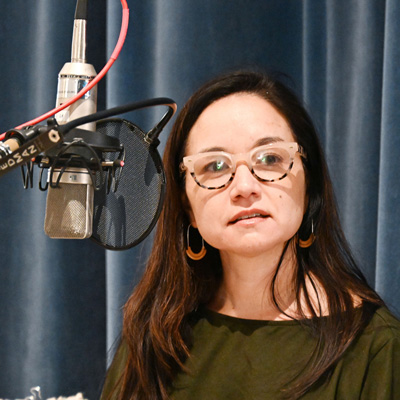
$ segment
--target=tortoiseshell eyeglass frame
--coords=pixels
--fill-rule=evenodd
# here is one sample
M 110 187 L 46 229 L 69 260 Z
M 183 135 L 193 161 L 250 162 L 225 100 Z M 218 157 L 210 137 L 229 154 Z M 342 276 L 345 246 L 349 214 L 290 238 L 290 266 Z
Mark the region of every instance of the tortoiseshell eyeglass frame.
M 235 174 L 237 163 L 239 161 L 245 161 L 250 171 L 256 179 L 262 182 L 272 182 L 284 179 L 290 172 L 293 166 L 294 158 L 297 152 L 298 154 L 305 159 L 307 158 L 303 147 L 296 142 L 274 142 L 266 145 L 257 147 L 246 153 L 239 153 L 233 154 L 222 151 L 208 152 L 204 152 L 189 156 L 185 156 L 180 164 L 180 170 L 183 172 L 187 170 L 198 185 L 204 189 L 213 190 L 220 189 L 228 186 L 233 181 Z M 205 156 L 209 156 L 212 155 L 223 155 L 232 161 L 232 170 L 231 175 L 225 184 L 219 186 L 213 187 L 206 186 L 198 181 L 195 174 L 194 167 L 195 161 Z M 278 178 L 272 179 L 265 179 L 261 178 L 255 173 L 251 159 L 253 154 L 264 148 L 283 148 L 287 150 L 290 156 L 289 166 L 284 174 Z

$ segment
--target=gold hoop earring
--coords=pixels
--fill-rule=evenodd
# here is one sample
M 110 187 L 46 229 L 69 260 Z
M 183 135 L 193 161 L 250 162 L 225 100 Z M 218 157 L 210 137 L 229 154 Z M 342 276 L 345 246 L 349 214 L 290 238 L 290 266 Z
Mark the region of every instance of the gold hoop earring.
M 306 240 L 301 240 L 299 237 L 298 242 L 299 247 L 304 248 L 309 248 L 314 242 L 316 238 L 315 234 L 314 236 L 313 220 L 312 223 L 311 228 L 311 233 L 308 239 Z
M 190 227 L 193 225 L 189 224 L 187 230 L 187 246 L 186 253 L 189 258 L 196 261 L 200 260 L 205 256 L 207 251 L 204 244 L 204 240 L 202 237 L 202 247 L 199 253 L 194 253 L 190 246 L 189 235 Z

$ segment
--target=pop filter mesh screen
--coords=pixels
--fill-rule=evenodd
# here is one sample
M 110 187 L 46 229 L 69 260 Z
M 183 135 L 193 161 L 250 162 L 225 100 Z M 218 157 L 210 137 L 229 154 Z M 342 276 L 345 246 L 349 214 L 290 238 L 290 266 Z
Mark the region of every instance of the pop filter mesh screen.
M 116 192 L 111 191 L 107 194 L 106 184 L 103 189 L 94 193 L 94 214 L 92 239 L 104 247 L 115 250 L 127 249 L 138 244 L 150 233 L 156 222 L 161 211 L 165 189 L 165 174 L 160 156 L 155 146 L 144 141 L 145 135 L 142 130 L 130 122 L 122 119 L 110 119 L 97 122 L 96 131 L 105 135 L 118 138 L 120 142 L 124 146 L 126 155 L 125 162 Z M 119 154 L 113 153 L 106 153 L 106 159 L 114 161 Z

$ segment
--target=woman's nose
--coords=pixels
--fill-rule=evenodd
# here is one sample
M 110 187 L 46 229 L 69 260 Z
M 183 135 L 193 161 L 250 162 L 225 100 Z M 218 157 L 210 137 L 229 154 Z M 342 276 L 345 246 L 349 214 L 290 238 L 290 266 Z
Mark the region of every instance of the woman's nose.
M 261 183 L 251 172 L 247 164 L 244 163 L 237 166 L 234 177 L 231 183 L 231 191 L 230 193 L 233 200 L 239 197 L 247 198 L 251 196 L 259 196 L 261 192 Z

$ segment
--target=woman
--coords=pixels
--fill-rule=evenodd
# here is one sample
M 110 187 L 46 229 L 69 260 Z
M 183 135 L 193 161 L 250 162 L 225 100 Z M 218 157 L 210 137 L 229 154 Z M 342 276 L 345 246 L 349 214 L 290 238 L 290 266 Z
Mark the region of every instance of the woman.
M 244 71 L 225 75 L 206 84 L 192 96 L 177 118 L 166 147 L 164 158 L 168 185 L 167 196 L 146 271 L 125 307 L 122 340 L 108 375 L 102 399 L 318 399 L 400 399 L 400 323 L 388 312 L 379 296 L 369 287 L 353 259 L 340 226 L 326 164 L 312 121 L 294 94 L 280 82 L 262 74 Z

